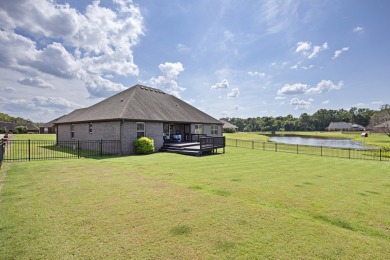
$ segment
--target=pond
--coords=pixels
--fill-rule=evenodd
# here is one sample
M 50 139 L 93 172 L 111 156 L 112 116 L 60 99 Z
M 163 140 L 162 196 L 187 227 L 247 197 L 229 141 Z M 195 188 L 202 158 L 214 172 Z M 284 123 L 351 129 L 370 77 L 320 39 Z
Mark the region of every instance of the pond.
M 353 141 L 352 140 L 342 139 L 326 139 L 309 137 L 287 136 L 277 136 L 273 137 L 270 137 L 270 141 L 277 142 L 277 143 L 294 144 L 302 145 L 317 146 L 321 146 L 339 148 L 343 148 L 362 149 L 366 148 L 362 143 Z

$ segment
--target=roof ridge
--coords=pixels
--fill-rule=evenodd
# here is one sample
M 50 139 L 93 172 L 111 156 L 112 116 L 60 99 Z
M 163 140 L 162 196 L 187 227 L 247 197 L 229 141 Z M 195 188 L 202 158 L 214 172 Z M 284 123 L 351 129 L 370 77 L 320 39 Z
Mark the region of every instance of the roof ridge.
M 129 88 L 128 89 L 128 90 L 133 89 L 133 90 L 129 98 L 128 98 L 126 103 L 119 117 L 119 118 L 123 118 L 123 116 L 130 102 L 130 100 L 132 100 L 134 93 L 137 87 L 139 88 L 139 87 L 138 83 L 135 87 Z

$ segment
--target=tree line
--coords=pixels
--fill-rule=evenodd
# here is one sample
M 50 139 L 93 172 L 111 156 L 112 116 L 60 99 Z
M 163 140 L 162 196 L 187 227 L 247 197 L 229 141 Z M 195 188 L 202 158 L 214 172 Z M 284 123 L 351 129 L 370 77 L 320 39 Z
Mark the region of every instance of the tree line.
M 337 110 L 329 109 L 320 109 L 312 115 L 303 112 L 298 118 L 294 117 L 290 114 L 286 116 L 272 117 L 267 116 L 250 118 L 245 119 L 241 118 L 220 118 L 237 126 L 239 131 L 246 131 L 250 132 L 263 131 L 267 132 L 270 131 L 324 131 L 326 127 L 328 127 L 331 122 L 344 122 L 361 125 L 361 126 L 366 127 L 370 125 L 371 122 L 372 126 L 390 119 L 390 105 L 386 104 L 381 107 L 380 110 L 373 110 L 366 108 L 361 108 L 353 107 L 349 110 L 341 109 Z
M 11 122 L 23 124 L 32 124 L 34 123 L 30 120 L 19 117 L 13 117 L 5 113 L 0 113 L 0 122 Z

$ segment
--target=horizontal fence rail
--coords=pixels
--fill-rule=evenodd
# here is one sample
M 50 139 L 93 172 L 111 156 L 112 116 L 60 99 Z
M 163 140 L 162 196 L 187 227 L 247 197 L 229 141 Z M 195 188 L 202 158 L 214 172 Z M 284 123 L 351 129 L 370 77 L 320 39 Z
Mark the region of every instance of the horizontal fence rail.
M 281 152 L 290 153 L 312 155 L 331 157 L 335 157 L 351 159 L 369 160 L 386 161 L 390 161 L 390 149 L 379 148 L 375 149 L 361 149 L 341 148 L 337 148 L 322 146 L 295 145 L 291 144 L 287 144 L 272 142 L 264 142 L 245 140 L 226 138 L 226 146 L 231 146 L 252 149 L 267 151 Z
M 121 145 L 119 140 L 103 140 L 81 141 L 66 141 L 44 140 L 10 140 L 2 142 L 2 151 L 0 155 L 4 161 L 24 161 L 39 160 L 58 159 L 63 158 L 67 159 L 85 157 L 101 157 L 111 155 L 117 155 L 121 153 Z

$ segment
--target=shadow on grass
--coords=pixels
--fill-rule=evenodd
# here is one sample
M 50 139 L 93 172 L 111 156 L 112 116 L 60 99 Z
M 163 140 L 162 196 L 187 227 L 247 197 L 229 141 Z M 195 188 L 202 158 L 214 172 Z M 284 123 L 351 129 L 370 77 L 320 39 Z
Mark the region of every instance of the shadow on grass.
M 73 149 L 73 147 L 68 147 L 52 145 L 49 145 L 45 146 L 38 146 L 41 148 L 48 150 L 52 152 L 46 153 L 40 153 L 42 154 L 42 158 L 40 159 L 59 158 L 69 159 L 74 158 L 89 158 L 98 160 L 110 158 L 122 157 L 127 156 L 122 154 L 116 153 L 110 153 L 97 151 L 93 150 L 83 149 Z M 34 159 L 39 159 L 39 155 L 38 157 L 34 157 Z
M 347 222 L 343 220 L 335 218 L 333 218 L 323 215 L 317 215 L 313 217 L 316 219 L 321 220 L 328 223 L 348 230 L 355 231 L 355 229 Z

